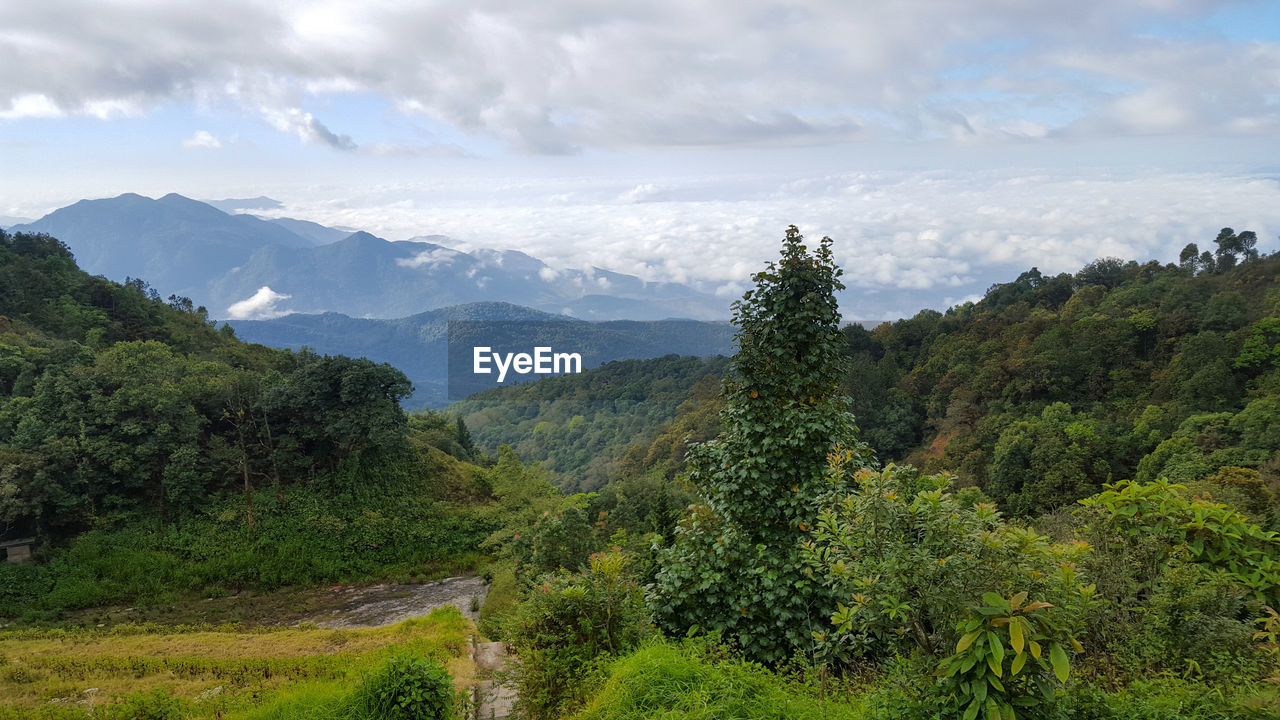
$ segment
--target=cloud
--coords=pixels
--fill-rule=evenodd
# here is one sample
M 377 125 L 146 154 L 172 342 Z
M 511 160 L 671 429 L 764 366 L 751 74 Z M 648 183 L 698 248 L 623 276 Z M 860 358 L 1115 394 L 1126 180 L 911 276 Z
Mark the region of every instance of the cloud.
M 336 150 L 353 151 L 358 147 L 351 137 L 334 133 L 311 114 L 296 108 L 278 109 L 267 107 L 262 110 L 264 116 L 270 124 L 278 130 L 295 134 L 302 140 L 327 146 Z
M 1222 226 L 1255 230 L 1266 250 L 1280 249 L 1280 182 L 1261 175 L 1048 168 L 1044 169 L 851 172 L 775 177 L 765 174 L 651 178 L 667 199 L 634 204 L 620 203 L 618 198 L 637 187 L 634 177 L 582 177 L 530 183 L 520 180 L 456 177 L 439 181 L 384 186 L 360 198 L 361 207 L 332 208 L 327 201 L 291 203 L 286 210 L 291 216 L 368 228 L 386 238 L 407 238 L 427 232 L 448 235 L 452 247 L 497 260 L 496 248 L 521 250 L 547 263 L 553 271 L 576 268 L 593 281 L 592 266 L 639 276 L 642 280 L 684 282 L 731 299 L 741 295 L 744 280 L 776 256 L 785 226 L 795 222 L 810 240 L 831 235 L 837 260 L 844 268 L 851 313 L 869 319 L 900 308 L 936 307 L 983 292 L 994 282 L 1007 282 L 1034 265 L 1047 274 L 1075 271 L 1100 256 L 1173 261 L 1186 242 L 1210 243 Z M 503 203 L 492 203 L 484 190 L 502 193 Z M 573 199 L 569 204 L 547 202 L 551 196 Z
M 763 0 L 592 5 L 570 0 L 538 2 L 417 3 L 271 2 L 244 0 L 199 4 L 102 0 L 90 14 L 75 0 L 0 5 L 0 118 L 132 114 L 178 101 L 213 107 L 231 101 L 259 113 L 275 128 L 321 145 L 350 151 L 353 138 L 330 129 L 303 107 L 343 94 L 372 93 L 403 112 L 533 153 L 573 154 L 585 148 L 824 144 L 867 138 L 952 138 L 959 141 L 1023 142 L 1062 133 L 1086 135 L 1161 132 L 1272 132 L 1280 122 L 1280 42 L 1232 40 L 1204 24 L 1228 0 L 1078 0 L 1068 3 L 906 0 L 877 4 L 874 13 L 857 3 L 803 0 L 783 6 Z M 403 152 L 389 142 L 379 152 Z
M 217 149 L 221 147 L 221 143 L 217 137 L 204 130 L 199 130 L 191 137 L 182 142 L 183 147 L 194 149 Z
M 435 248 L 428 250 L 422 251 L 410 258 L 399 258 L 395 261 L 398 266 L 409 268 L 424 268 L 433 269 L 437 267 L 451 264 L 460 253 L 447 248 Z
M 232 304 L 227 311 L 228 318 L 235 320 L 265 320 L 285 315 L 290 312 L 276 307 L 280 302 L 289 299 L 292 295 L 277 293 L 267 286 L 262 286 L 255 294 L 250 297 Z

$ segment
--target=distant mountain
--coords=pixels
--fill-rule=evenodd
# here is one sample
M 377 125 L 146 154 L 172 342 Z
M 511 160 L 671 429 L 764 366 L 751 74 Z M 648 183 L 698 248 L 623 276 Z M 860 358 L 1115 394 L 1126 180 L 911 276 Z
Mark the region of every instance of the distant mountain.
M 677 283 L 655 283 L 598 268 L 586 270 L 554 270 L 536 258 L 516 251 L 483 250 L 467 253 L 449 248 L 447 236 L 429 235 L 406 242 L 389 242 L 364 232 L 351 233 L 296 219 L 264 219 L 244 214 L 229 214 L 210 205 L 173 194 L 155 200 L 129 193 L 112 199 L 80 201 L 17 229 L 51 234 L 69 245 L 83 269 L 118 281 L 131 276 L 146 280 L 164 296 L 175 293 L 189 297 L 216 318 L 262 319 L 290 312 L 315 314 L 335 312 L 357 317 L 396 318 L 446 306 L 476 302 L 499 301 L 592 320 L 686 318 L 708 320 L 728 317 L 726 301 Z M 266 203 L 269 197 L 246 200 L 218 201 L 231 208 Z M 252 298 L 272 298 L 272 302 L 241 302 Z
M 280 201 L 264 196 L 259 196 L 255 198 L 231 198 L 220 200 L 208 200 L 206 203 L 224 212 L 233 213 L 243 210 L 264 210 L 277 209 L 283 207 Z
M 352 234 L 357 230 L 346 228 L 329 227 L 314 222 L 289 218 L 271 218 L 259 217 L 262 219 L 279 225 L 302 237 L 312 240 L 317 245 L 328 244 L 339 241 Z
M 32 220 L 28 218 L 24 218 L 9 216 L 0 216 L 0 229 L 6 229 L 13 226 L 32 222 Z
M 398 319 L 354 318 L 336 313 L 290 315 L 268 320 L 234 320 L 229 322 L 240 339 L 274 347 L 298 350 L 305 346 L 319 353 L 363 356 L 381 362 L 387 362 L 403 371 L 415 385 L 415 394 L 403 403 L 407 409 L 447 405 L 447 364 L 448 322 L 453 321 L 502 321 L 553 328 L 541 334 L 556 346 L 583 353 L 585 370 L 616 360 L 653 358 L 671 354 L 704 357 L 733 354 L 733 327 L 726 322 L 703 322 L 683 320 L 589 322 L 506 303 L 482 302 L 447 307 Z
M 166 296 L 173 293 L 191 297 L 217 316 L 219 299 L 208 295 L 209 280 L 232 272 L 254 252 L 265 247 L 302 248 L 312 244 L 281 226 L 247 215 L 229 215 L 209 205 L 174 194 L 153 200 L 133 193 L 110 199 L 84 200 L 58 210 L 34 222 L 17 226 L 13 230 L 48 233 L 70 246 L 79 265 L 88 272 L 119 281 L 129 277 L 145 279 Z

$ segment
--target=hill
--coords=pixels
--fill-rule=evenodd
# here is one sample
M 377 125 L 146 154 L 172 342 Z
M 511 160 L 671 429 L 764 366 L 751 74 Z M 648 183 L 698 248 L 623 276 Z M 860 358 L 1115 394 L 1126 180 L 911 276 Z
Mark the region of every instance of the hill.
M 486 342 L 500 347 L 507 336 L 537 335 L 540 343 L 581 353 L 585 370 L 620 359 L 645 359 L 670 354 L 706 357 L 731 353 L 733 330 L 729 323 L 670 320 L 662 321 L 618 321 L 588 322 L 505 303 L 483 302 L 447 307 L 403 318 L 387 320 L 353 318 L 335 313 L 316 315 L 295 314 L 269 320 L 229 322 L 240 339 L 280 348 L 299 349 L 305 346 L 322 353 L 357 355 L 392 364 L 406 373 L 416 390 L 405 402 L 406 409 L 439 408 L 448 403 L 448 324 L 453 321 L 485 322 Z
M 585 373 L 544 379 L 528 385 L 489 389 L 450 406 L 445 413 L 462 418 L 480 448 L 491 451 L 508 444 L 525 462 L 538 462 L 561 476 L 561 488 L 574 491 L 596 491 L 620 475 L 620 462 L 630 446 L 655 442 L 686 401 L 696 394 L 705 399 L 718 389 L 719 379 L 727 372 L 728 362 L 724 356 L 708 359 L 670 355 L 654 359 L 611 362 Z

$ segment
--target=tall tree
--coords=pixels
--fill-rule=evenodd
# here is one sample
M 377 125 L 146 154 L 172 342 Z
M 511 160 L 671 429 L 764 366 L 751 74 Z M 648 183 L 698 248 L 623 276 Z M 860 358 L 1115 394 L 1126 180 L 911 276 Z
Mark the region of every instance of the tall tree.
M 834 606 L 825 592 L 802 573 L 798 551 L 815 518 L 820 497 L 829 490 L 825 475 L 828 455 L 838 446 L 855 447 L 857 432 L 839 389 L 847 362 L 835 292 L 843 288 L 828 237 L 811 254 L 795 225 L 787 229 L 780 260 L 754 276 L 755 287 L 733 306 L 739 348 L 724 390 L 727 405 L 721 413 L 722 432 L 716 439 L 690 448 L 689 477 L 706 504 L 692 509 L 679 525 L 673 546 L 664 554 L 653 600 L 657 617 L 670 630 L 680 632 L 692 626 L 722 631 L 756 659 L 773 663 L 812 646 L 813 630 L 825 628 Z

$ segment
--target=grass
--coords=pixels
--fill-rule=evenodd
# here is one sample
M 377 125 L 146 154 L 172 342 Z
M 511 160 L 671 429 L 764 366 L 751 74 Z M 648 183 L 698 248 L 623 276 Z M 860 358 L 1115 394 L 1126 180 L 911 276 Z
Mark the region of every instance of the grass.
M 495 564 L 492 569 L 492 580 L 482 605 L 479 609 L 479 628 L 484 635 L 491 639 L 501 639 L 503 620 L 515 610 L 518 601 L 519 585 L 512 568 L 502 564 Z
M 127 697 L 141 704 L 149 696 L 169 697 L 178 717 L 209 718 L 320 718 L 331 714 L 323 708 L 335 708 L 371 670 L 394 653 L 403 652 L 435 658 L 449 670 L 460 690 L 474 685 L 476 673 L 467 651 L 475 628 L 453 607 L 433 611 L 429 616 L 381 628 L 329 630 L 315 627 L 245 629 L 239 626 L 169 628 L 128 624 L 101 630 L 19 630 L 0 633 L 0 720 L 86 718 L 94 708 L 94 717 L 107 716 Z
M 769 718 L 779 720 L 859 720 L 865 716 L 860 704 L 819 698 L 810 688 L 787 682 L 761 666 L 729 658 L 709 659 L 706 647 L 698 643 L 679 645 L 663 642 L 648 646 L 614 663 L 604 684 L 584 709 L 574 716 L 575 720 L 673 720 L 680 718 L 695 720 L 718 720 L 722 718 Z

